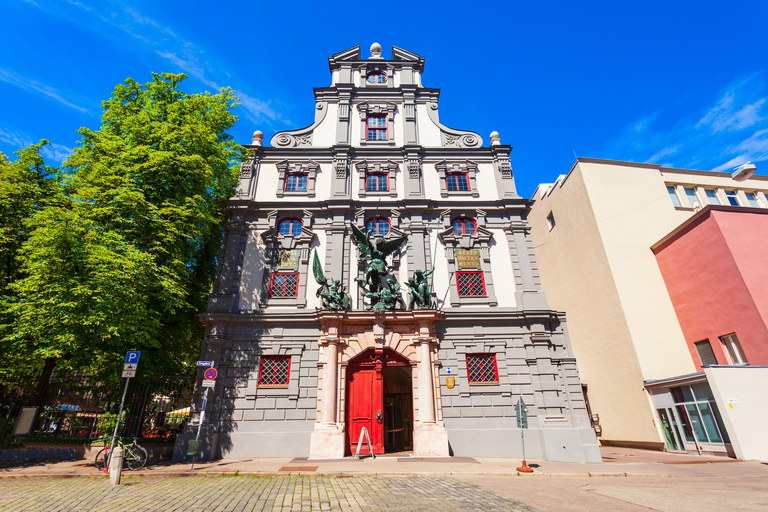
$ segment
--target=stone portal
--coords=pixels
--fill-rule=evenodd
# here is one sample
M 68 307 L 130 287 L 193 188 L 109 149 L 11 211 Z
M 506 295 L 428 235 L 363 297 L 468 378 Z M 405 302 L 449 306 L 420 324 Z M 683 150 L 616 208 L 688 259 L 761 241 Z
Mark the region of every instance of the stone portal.
M 412 447 L 415 456 L 449 456 L 447 433 L 443 424 L 438 375 L 437 344 L 434 322 L 442 317 L 442 313 L 435 310 L 417 310 L 380 313 L 320 311 L 315 315 L 321 325 L 317 419 L 311 440 L 310 458 L 340 458 L 355 451 L 362 426 L 369 429 L 375 453 L 384 453 L 386 444 L 392 449 Z M 400 435 L 387 438 L 387 434 L 397 434 L 385 430 L 398 430 Z M 410 375 L 410 390 L 403 389 Z M 387 380 L 387 402 L 384 401 L 385 384 Z

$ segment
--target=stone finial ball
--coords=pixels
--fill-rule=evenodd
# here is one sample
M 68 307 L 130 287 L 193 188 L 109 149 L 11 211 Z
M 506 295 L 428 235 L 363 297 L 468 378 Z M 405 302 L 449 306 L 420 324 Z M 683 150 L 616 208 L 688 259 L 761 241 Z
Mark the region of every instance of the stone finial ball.
M 379 43 L 375 42 L 371 45 L 370 50 L 370 52 L 372 57 L 377 57 L 381 55 L 382 51 L 381 45 Z
M 499 137 L 499 133 L 496 131 L 492 131 L 490 134 L 490 138 L 493 139 L 498 139 Z
M 260 130 L 256 130 L 253 134 L 252 139 L 252 143 L 256 145 L 261 145 L 264 134 Z

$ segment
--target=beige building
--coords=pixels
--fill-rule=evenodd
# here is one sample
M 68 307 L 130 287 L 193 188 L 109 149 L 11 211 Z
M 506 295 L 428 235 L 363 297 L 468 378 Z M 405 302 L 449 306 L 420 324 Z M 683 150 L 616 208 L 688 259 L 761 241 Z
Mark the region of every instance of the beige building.
M 571 339 L 593 416 L 598 414 L 602 442 L 606 444 L 661 448 L 665 440 L 665 421 L 654 398 L 654 385 L 665 386 L 664 381 L 698 373 L 700 362 L 694 360 L 679 323 L 664 280 L 651 247 L 705 206 L 715 204 L 759 208 L 767 206 L 768 177 L 754 176 L 736 182 L 732 174 L 667 168 L 646 164 L 579 158 L 567 174 L 559 176 L 555 183 L 540 185 L 534 195 L 529 220 L 543 287 L 553 310 L 566 311 Z M 722 443 L 703 451 L 730 451 Z

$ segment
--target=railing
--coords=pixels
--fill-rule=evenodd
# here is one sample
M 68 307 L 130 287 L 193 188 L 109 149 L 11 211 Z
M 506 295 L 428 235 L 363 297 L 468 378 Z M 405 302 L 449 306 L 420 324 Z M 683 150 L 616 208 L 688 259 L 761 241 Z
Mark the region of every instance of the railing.
M 108 382 L 87 375 L 76 374 L 63 376 L 54 375 L 51 379 L 48 394 L 42 399 L 21 385 L 0 387 L 0 449 L 14 448 L 21 442 L 72 443 L 88 443 L 92 440 L 112 435 L 115 425 L 119 421 L 118 435 L 171 442 L 177 433 L 182 431 L 188 420 L 194 377 L 189 375 L 148 379 L 135 378 L 130 380 L 122 417 L 117 418 L 124 382 L 123 378 Z M 29 408 L 26 417 L 22 412 L 23 408 L 36 407 L 39 412 L 30 431 L 17 435 L 20 427 L 24 426 L 24 421 L 19 421 L 20 416 L 28 421 L 33 419 Z

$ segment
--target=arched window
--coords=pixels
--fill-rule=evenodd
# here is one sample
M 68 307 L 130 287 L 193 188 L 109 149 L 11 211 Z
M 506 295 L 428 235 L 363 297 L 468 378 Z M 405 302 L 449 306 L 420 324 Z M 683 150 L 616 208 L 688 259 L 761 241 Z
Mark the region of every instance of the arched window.
M 466 235 L 474 235 L 476 232 L 476 224 L 475 220 L 469 218 L 463 217 L 453 219 L 452 223 L 452 227 L 454 235 L 459 236 Z
M 367 76 L 367 82 L 374 84 L 381 84 L 386 83 L 387 79 L 387 75 L 381 71 L 372 71 Z
M 388 219 L 378 217 L 375 219 L 369 219 L 366 223 L 366 233 L 373 224 L 373 229 L 372 236 L 387 236 L 390 232 L 390 223 Z
M 301 232 L 303 224 L 301 220 L 297 219 L 286 219 L 281 221 L 278 225 L 278 232 L 280 236 L 298 236 Z

